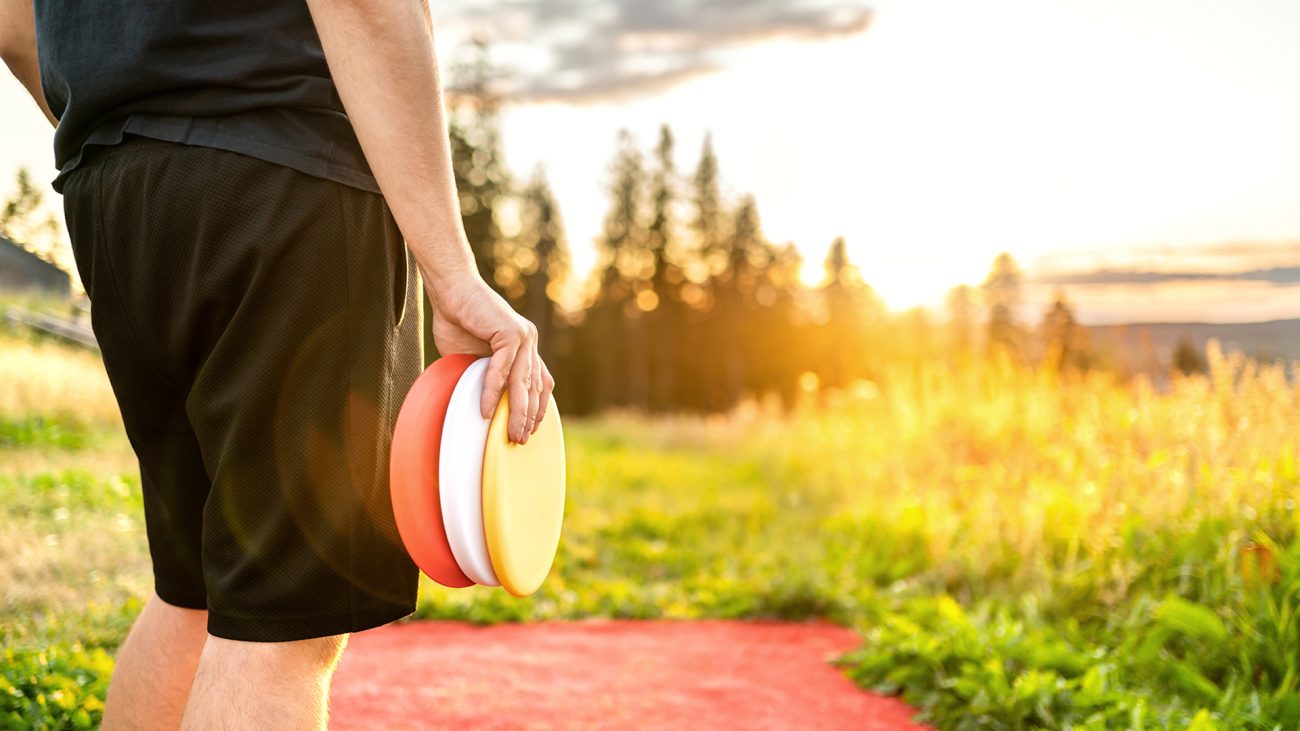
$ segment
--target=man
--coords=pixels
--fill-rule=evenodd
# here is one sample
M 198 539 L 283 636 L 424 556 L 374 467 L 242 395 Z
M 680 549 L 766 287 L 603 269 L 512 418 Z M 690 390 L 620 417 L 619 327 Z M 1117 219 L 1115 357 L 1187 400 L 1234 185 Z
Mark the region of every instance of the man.
M 0 55 L 55 126 L 56 190 L 61 192 L 78 269 L 92 302 L 93 325 L 140 469 L 155 589 L 118 655 L 104 717 L 104 729 L 322 729 L 329 682 L 349 633 L 384 624 L 414 611 L 417 574 L 396 533 L 387 488 L 386 456 L 397 409 L 420 368 L 419 278 L 430 291 L 438 351 L 491 355 L 482 414 L 508 392 L 510 439 L 524 443 L 544 412 L 554 382 L 538 355 L 536 330 L 481 281 L 461 227 L 428 11 L 421 0 L 264 0 L 259 2 L 0 0 Z

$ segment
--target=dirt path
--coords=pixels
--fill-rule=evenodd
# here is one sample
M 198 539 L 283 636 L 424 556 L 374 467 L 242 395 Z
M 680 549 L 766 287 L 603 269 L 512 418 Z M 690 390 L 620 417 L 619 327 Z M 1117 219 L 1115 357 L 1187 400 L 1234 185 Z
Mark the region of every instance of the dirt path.
M 856 729 L 888 731 L 926 728 L 909 720 L 914 712 L 900 701 L 864 693 L 826 662 L 828 657 L 857 645 L 858 639 L 851 631 L 831 625 L 728 621 L 597 621 L 478 626 L 449 622 L 414 622 L 392 625 L 353 635 L 334 681 L 331 702 L 331 729 L 562 729 L 747 729 Z

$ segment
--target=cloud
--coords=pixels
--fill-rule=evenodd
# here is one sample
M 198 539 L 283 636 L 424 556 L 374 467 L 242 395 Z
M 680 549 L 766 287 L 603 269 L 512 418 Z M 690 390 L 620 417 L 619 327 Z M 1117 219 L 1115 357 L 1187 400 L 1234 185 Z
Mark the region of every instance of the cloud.
M 1260 282 L 1278 285 L 1288 285 L 1300 283 L 1300 266 L 1288 266 L 1233 272 L 1164 271 L 1102 269 L 1086 272 L 1040 275 L 1033 278 L 1032 283 L 1050 285 L 1113 285 L 1146 284 L 1169 282 L 1213 281 Z
M 468 34 L 487 37 L 511 71 L 510 98 L 534 101 L 594 102 L 662 89 L 720 68 L 722 50 L 782 37 L 810 40 L 862 33 L 870 25 L 872 10 L 850 0 L 561 0 L 500 0 L 494 3 L 453 4 L 441 20 Z
M 1092 250 L 1055 252 L 1039 256 L 1028 268 L 1031 282 L 1046 285 L 1129 285 L 1171 282 L 1250 282 L 1281 286 L 1300 285 L 1300 241 L 1230 241 L 1193 245 L 1159 245 L 1101 248 Z

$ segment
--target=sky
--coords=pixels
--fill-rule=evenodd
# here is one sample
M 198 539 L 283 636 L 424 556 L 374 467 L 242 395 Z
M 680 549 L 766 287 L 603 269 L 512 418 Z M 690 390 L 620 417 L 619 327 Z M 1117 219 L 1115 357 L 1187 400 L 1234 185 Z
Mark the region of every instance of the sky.
M 727 195 L 754 194 L 768 239 L 795 243 L 806 256 L 805 279 L 816 281 L 829 242 L 844 235 L 854 262 L 891 307 L 940 306 L 947 290 L 958 283 L 979 284 L 997 252 L 1010 251 L 1028 272 L 1031 306 L 1063 289 L 1085 321 L 1247 321 L 1300 316 L 1300 69 L 1300 4 L 1288 0 L 1182 1 L 876 0 L 868 4 L 838 0 L 509 0 L 433 1 L 439 56 L 446 63 L 469 36 L 491 40 L 495 60 L 510 70 L 502 122 L 506 164 L 523 180 L 541 165 L 558 198 L 576 267 L 593 264 L 619 128 L 628 128 L 648 152 L 662 122 L 676 133 L 678 170 L 693 169 L 705 134 L 712 134 Z M 0 83 L 0 177 L 22 163 L 52 179 L 49 127 L 12 78 Z

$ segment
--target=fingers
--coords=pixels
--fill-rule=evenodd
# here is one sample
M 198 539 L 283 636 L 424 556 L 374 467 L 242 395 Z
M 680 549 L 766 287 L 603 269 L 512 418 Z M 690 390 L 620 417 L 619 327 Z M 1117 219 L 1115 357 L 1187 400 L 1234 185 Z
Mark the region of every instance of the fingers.
M 512 367 L 508 385 L 510 409 L 507 432 L 511 441 L 522 444 L 526 442 L 530 423 L 530 400 L 529 396 L 532 380 L 532 362 L 531 354 L 534 347 L 534 339 L 530 337 L 520 347 Z
M 527 437 L 536 432 L 536 424 L 541 415 L 538 408 L 540 400 L 540 393 L 542 384 L 541 371 L 541 359 L 535 342 L 530 353 L 531 370 L 530 375 L 530 384 L 528 394 L 528 418 L 525 425 L 525 442 L 527 441 Z
M 491 356 L 485 377 L 483 393 L 481 403 L 481 411 L 483 418 L 490 419 L 506 388 L 507 381 L 519 352 L 518 342 L 497 349 Z
M 555 383 L 553 378 L 544 362 L 539 357 L 538 361 L 541 367 L 541 388 L 539 394 L 539 401 L 536 419 L 534 423 L 533 432 L 535 433 L 544 417 L 549 405 Z
M 491 355 L 485 377 L 481 409 L 483 418 L 490 419 L 503 395 L 508 393 L 510 410 L 507 423 L 507 436 L 511 441 L 521 444 L 526 443 L 529 436 L 536 431 L 536 426 L 553 386 L 553 380 L 537 352 L 537 329 L 530 323 L 522 319 L 519 332 L 493 343 L 495 350 Z

